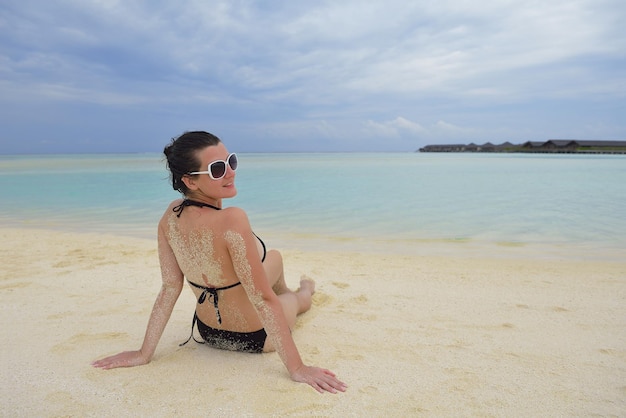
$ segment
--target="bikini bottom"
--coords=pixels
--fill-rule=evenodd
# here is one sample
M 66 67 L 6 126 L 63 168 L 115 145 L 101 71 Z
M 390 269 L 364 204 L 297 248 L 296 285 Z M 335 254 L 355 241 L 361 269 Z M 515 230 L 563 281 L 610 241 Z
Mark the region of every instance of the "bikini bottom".
M 239 332 L 224 330 L 213 328 L 196 319 L 198 331 L 203 340 L 209 345 L 215 348 L 236 351 L 252 353 L 262 353 L 267 335 L 264 327 L 257 331 L 249 332 Z

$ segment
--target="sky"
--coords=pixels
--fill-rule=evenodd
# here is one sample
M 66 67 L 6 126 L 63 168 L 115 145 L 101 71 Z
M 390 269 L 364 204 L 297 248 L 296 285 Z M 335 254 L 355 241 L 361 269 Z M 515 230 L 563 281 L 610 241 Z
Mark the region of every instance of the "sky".
M 622 0 L 411 0 L 343 0 L 339 1 L 245 0 L 3 0 L 0 4 L 0 154 L 161 152 L 166 142 L 188 130 L 206 130 L 220 137 L 233 152 L 411 152 L 427 144 L 491 143 L 576 139 L 626 140 L 626 3 Z

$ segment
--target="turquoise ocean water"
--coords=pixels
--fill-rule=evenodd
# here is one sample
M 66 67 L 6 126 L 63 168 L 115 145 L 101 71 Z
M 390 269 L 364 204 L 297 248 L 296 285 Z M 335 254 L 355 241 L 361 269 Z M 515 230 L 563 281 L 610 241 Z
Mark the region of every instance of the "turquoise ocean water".
M 224 202 L 224 206 L 240 206 L 247 211 L 255 230 L 275 247 L 311 250 L 319 249 L 394 252 L 410 254 L 439 253 L 524 255 L 603 259 L 626 259 L 626 156 L 615 155 L 447 154 L 423 153 L 338 153 L 334 154 L 241 154 L 236 182 L 239 193 L 237 197 Z M 0 156 L 0 225 L 109 233 L 154 238 L 158 221 L 168 203 L 179 195 L 169 185 L 164 162 L 158 154 L 115 155 Z

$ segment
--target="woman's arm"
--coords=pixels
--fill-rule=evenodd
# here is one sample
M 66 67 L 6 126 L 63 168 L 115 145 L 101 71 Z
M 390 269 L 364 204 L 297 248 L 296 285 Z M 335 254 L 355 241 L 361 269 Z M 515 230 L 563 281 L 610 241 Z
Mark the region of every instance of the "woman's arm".
M 272 343 L 286 367 L 292 379 L 296 381 L 309 384 L 320 392 L 327 391 L 335 393 L 339 391 L 345 391 L 346 385 L 337 379 L 333 373 L 325 369 L 307 366 L 303 363 L 294 341 L 279 299 L 272 289 L 267 278 L 256 247 L 256 239 L 253 234 L 246 213 L 236 208 L 230 208 L 231 215 L 227 222 L 233 227 L 225 233 L 225 237 L 235 271 L 257 312 Z
M 166 238 L 164 228 L 164 220 L 159 224 L 158 239 L 158 248 L 162 279 L 162 285 L 153 307 L 147 327 L 142 346 L 139 350 L 122 352 L 112 356 L 93 362 L 92 366 L 104 369 L 142 365 L 150 362 L 177 300 L 183 287 L 184 279 L 173 252 Z

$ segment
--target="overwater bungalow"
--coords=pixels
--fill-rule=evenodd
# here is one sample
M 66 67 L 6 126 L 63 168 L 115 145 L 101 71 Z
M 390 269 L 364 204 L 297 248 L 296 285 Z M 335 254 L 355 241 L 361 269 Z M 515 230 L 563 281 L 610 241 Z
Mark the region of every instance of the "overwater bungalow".
M 516 145 L 507 141 L 499 145 L 495 145 L 490 142 L 480 145 L 473 143 L 467 145 L 463 144 L 451 144 L 429 145 L 419 149 L 420 152 L 515 152 L 538 153 L 594 153 L 617 154 L 626 154 L 626 141 L 577 140 L 563 139 L 552 139 L 545 141 L 528 141 L 520 145 Z

